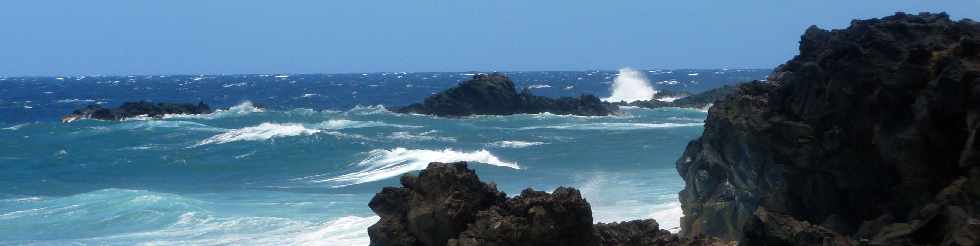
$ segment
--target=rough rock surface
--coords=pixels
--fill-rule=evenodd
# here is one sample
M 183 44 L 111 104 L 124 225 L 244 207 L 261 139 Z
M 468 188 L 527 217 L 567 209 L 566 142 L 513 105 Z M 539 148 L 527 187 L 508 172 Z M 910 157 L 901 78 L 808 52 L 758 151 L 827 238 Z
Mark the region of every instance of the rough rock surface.
M 602 116 L 615 113 L 618 109 L 610 104 L 600 101 L 597 97 L 590 95 L 583 95 L 576 98 L 569 97 L 553 98 L 532 95 L 528 89 L 518 92 L 514 84 L 507 76 L 497 73 L 475 75 L 471 80 L 465 81 L 454 87 L 426 98 L 423 102 L 396 109 L 393 111 L 401 113 L 413 113 L 452 117 L 457 116 L 480 115 L 506 115 L 528 113 L 542 113 L 546 112 L 565 115 Z
M 204 114 L 211 113 L 212 109 L 208 105 L 201 102 L 197 104 L 181 103 L 154 103 L 143 101 L 137 102 L 126 102 L 117 108 L 107 108 L 97 105 L 90 105 L 75 111 L 61 118 L 63 122 L 69 122 L 80 119 L 119 120 L 129 118 L 142 116 L 151 117 L 161 117 L 168 114 Z
M 380 216 L 380 220 L 368 230 L 372 245 L 425 245 L 429 246 L 520 245 L 699 245 L 720 244 L 716 241 L 702 239 L 684 240 L 661 229 L 655 220 L 646 220 L 594 225 L 589 204 L 576 189 L 561 187 L 550 193 L 526 189 L 517 197 L 508 198 L 492 184 L 482 183 L 474 172 L 468 168 L 465 162 L 453 163 L 432 163 L 416 176 L 407 175 L 402 177 L 402 188 L 386 187 L 373 198 L 369 205 L 375 213 Z
M 848 29 L 828 31 L 811 26 L 802 37 L 799 55 L 777 69 L 768 80 L 745 84 L 710 109 L 703 136 L 689 144 L 676 166 L 687 185 L 680 195 L 683 209 L 682 236 L 712 236 L 742 241 L 751 245 L 843 245 L 859 243 L 877 245 L 979 245 L 980 241 L 980 130 L 980 24 L 970 20 L 953 21 L 945 14 L 898 14 L 886 18 L 854 21 Z

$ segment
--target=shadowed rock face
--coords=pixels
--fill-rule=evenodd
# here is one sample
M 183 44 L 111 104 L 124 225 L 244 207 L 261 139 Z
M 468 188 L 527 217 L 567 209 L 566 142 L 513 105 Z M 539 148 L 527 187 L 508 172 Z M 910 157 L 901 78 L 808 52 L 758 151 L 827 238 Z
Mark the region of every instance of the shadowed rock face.
M 874 244 L 920 244 L 977 245 L 980 241 L 980 222 L 976 213 L 980 208 L 980 134 L 980 24 L 969 20 L 951 21 L 946 14 L 909 15 L 900 13 L 887 18 L 855 21 L 847 29 L 828 31 L 812 27 L 802 36 L 799 55 L 777 69 L 768 80 L 741 85 L 730 95 L 710 109 L 703 136 L 691 142 L 676 166 L 686 185 L 680 196 L 683 207 L 682 232 L 685 236 L 704 235 L 739 240 L 749 244 L 847 244 L 862 240 Z
M 471 80 L 462 82 L 457 86 L 426 98 L 423 102 L 396 109 L 393 111 L 401 113 L 413 113 L 452 117 L 457 116 L 480 115 L 501 115 L 542 113 L 546 112 L 565 115 L 602 116 L 611 114 L 616 112 L 616 107 L 600 101 L 597 97 L 590 95 L 583 95 L 577 98 L 565 97 L 555 99 L 551 98 L 532 95 L 528 89 L 518 93 L 513 82 L 506 76 L 500 73 L 475 75 Z
M 404 175 L 401 180 L 403 188 L 386 187 L 373 198 L 369 205 L 381 219 L 368 230 L 372 245 L 426 245 L 430 246 L 521 245 L 707 245 L 713 241 L 700 239 L 692 240 L 683 240 L 660 228 L 655 220 L 642 220 L 619 223 L 593 225 L 590 206 L 576 189 L 561 187 L 550 193 L 526 189 L 517 197 L 508 198 L 492 184 L 482 183 L 473 171 L 468 169 L 465 162 L 455 163 L 432 163 L 417 176 Z
M 126 102 L 117 108 L 107 108 L 97 105 L 90 105 L 82 109 L 76 110 L 62 119 L 63 122 L 69 122 L 80 119 L 118 120 L 129 118 L 142 116 L 151 117 L 161 117 L 168 114 L 207 114 L 212 112 L 210 107 L 202 102 L 195 104 L 159 103 L 154 103 L 143 101 L 137 102 Z

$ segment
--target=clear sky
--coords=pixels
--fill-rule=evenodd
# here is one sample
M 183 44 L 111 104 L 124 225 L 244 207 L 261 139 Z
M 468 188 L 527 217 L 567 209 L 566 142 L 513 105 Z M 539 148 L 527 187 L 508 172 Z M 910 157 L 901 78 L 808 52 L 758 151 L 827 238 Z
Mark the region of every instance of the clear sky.
M 895 12 L 946 11 L 954 18 L 980 19 L 980 0 L 791 0 L 589 1 L 567 0 L 294 0 L 273 1 L 239 0 L 14 0 L 0 2 L 0 75 L 75 75 L 279 73 L 305 73 L 457 71 L 571 70 L 614 69 L 627 66 L 645 68 L 711 68 L 730 67 L 771 68 L 794 56 L 800 35 L 811 23 L 826 28 L 844 28 L 852 19 L 886 16 Z

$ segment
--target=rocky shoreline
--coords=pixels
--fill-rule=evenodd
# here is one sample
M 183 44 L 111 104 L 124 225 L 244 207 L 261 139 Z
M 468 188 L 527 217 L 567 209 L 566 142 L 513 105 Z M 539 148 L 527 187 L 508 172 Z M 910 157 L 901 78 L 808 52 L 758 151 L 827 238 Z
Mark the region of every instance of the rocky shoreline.
M 401 188 L 388 187 L 376 195 L 369 205 L 382 219 L 368 230 L 373 245 L 835 245 L 980 245 L 980 91 L 980 24 L 971 20 L 951 21 L 946 14 L 898 14 L 886 18 L 854 21 L 848 29 L 828 31 L 811 26 L 802 37 L 799 55 L 780 67 L 766 80 L 739 85 L 710 108 L 703 136 L 691 142 L 677 162 L 677 170 L 686 183 L 680 197 L 684 214 L 681 233 L 675 236 L 659 228 L 655 220 L 643 220 L 609 224 L 593 224 L 589 205 L 574 188 L 559 188 L 551 193 L 529 190 L 509 199 L 493 185 L 483 183 L 462 163 L 447 164 L 433 163 L 417 176 L 403 176 Z M 439 107 L 415 106 L 419 109 L 434 109 Z
M 854 21 L 848 29 L 828 31 L 812 27 L 803 35 L 798 56 L 778 68 L 768 79 L 740 86 L 735 94 L 711 107 L 702 138 L 691 142 L 676 166 L 686 184 L 680 196 L 685 216 L 681 221 L 683 236 L 705 235 L 752 244 L 913 245 L 977 245 L 980 241 L 980 163 L 977 138 L 980 117 L 980 24 L 970 20 L 953 21 L 945 14 L 897 14 L 886 18 Z

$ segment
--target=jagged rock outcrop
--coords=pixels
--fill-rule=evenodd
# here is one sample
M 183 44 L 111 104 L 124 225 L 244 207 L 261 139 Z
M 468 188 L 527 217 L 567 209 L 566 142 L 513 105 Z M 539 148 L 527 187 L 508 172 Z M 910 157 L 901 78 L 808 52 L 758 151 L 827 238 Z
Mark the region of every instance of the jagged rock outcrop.
M 616 103 L 617 105 L 642 107 L 647 108 L 674 107 L 687 108 L 706 108 L 714 103 L 715 101 L 723 99 L 736 91 L 736 86 L 732 85 L 726 85 L 721 87 L 713 89 L 696 94 L 690 94 L 682 92 L 674 92 L 660 91 L 653 100 L 638 101 L 627 103 Z M 677 98 L 673 100 L 664 100 L 667 98 Z
M 99 105 L 90 105 L 75 111 L 61 118 L 63 122 L 69 122 L 81 119 L 120 120 L 128 118 L 143 116 L 148 117 L 161 117 L 168 114 L 207 114 L 213 111 L 208 105 L 201 102 L 197 104 L 183 103 L 154 103 L 143 101 L 137 102 L 126 102 L 117 108 L 105 108 Z
M 858 243 L 876 245 L 979 245 L 980 241 L 980 130 L 980 24 L 971 20 L 952 21 L 946 14 L 927 14 L 911 15 L 900 13 L 886 18 L 854 21 L 848 29 L 828 31 L 811 26 L 802 37 L 799 55 L 775 70 L 768 80 L 740 85 L 733 94 L 718 102 L 710 109 L 703 136 L 691 142 L 676 166 L 686 183 L 680 197 L 685 215 L 681 222 L 683 236 L 715 236 L 755 245 L 845 245 Z
M 498 191 L 493 183 L 488 184 L 481 182 L 475 173 L 467 167 L 465 162 L 453 163 L 432 163 L 416 176 L 406 175 L 401 178 L 402 188 L 386 187 L 373 198 L 369 204 L 372 210 L 380 216 L 380 220 L 368 230 L 372 246 L 399 245 L 454 246 L 503 245 L 723 245 L 715 240 L 700 239 L 685 240 L 660 229 L 655 220 L 646 220 L 594 225 L 590 206 L 577 189 L 561 187 L 550 193 L 526 189 L 517 197 L 506 198 L 505 194 Z
M 452 117 L 474 115 L 495 115 L 528 114 L 549 112 L 553 114 L 593 116 L 603 116 L 615 113 L 618 109 L 610 104 L 601 101 L 593 95 L 584 95 L 574 98 L 570 97 L 552 98 L 533 95 L 526 89 L 518 93 L 513 82 L 505 75 L 497 73 L 475 75 L 471 80 L 465 81 L 454 87 L 426 98 L 422 103 L 418 103 L 392 110 L 401 113 L 413 113 Z

